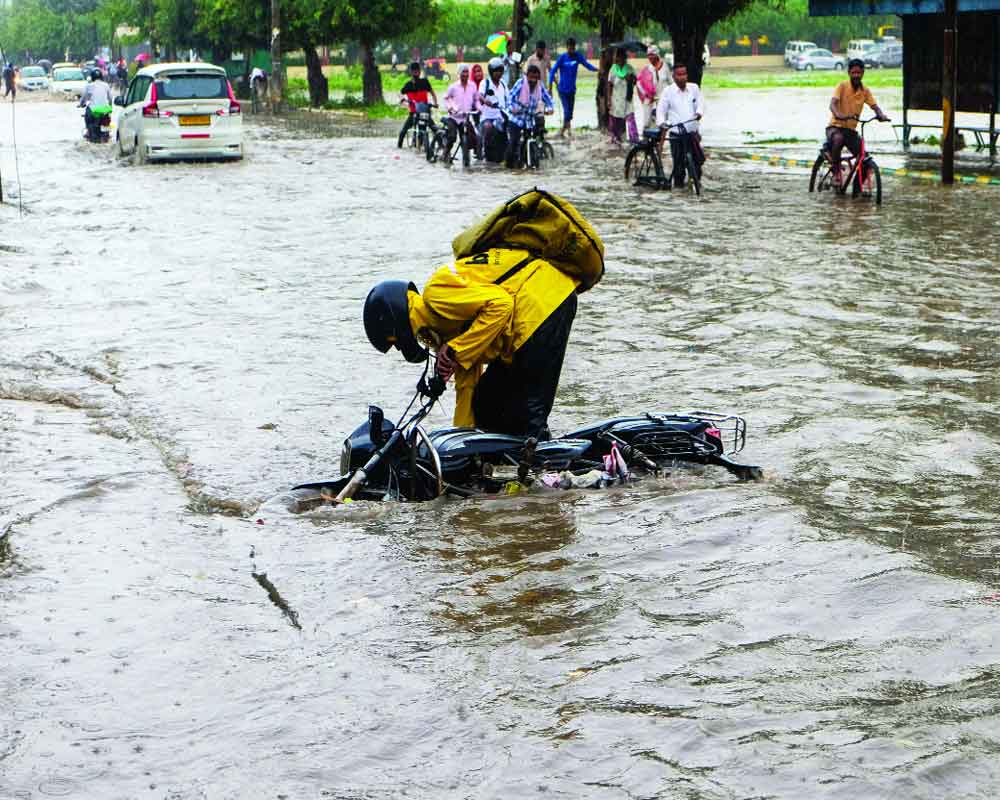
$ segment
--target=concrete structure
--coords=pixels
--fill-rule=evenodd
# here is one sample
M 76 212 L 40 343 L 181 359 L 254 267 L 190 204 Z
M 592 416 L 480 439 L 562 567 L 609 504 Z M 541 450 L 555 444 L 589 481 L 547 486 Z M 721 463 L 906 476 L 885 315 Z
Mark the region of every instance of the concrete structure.
M 942 176 L 948 183 L 949 163 L 953 157 L 954 111 L 988 114 L 988 126 L 981 128 L 962 128 L 974 133 L 977 145 L 989 146 L 991 156 L 995 158 L 997 150 L 997 108 L 1000 97 L 1000 0 L 808 0 L 812 16 L 895 14 L 903 19 L 904 58 L 903 65 L 904 144 L 908 145 L 911 126 L 906 115 L 910 109 L 943 110 L 942 122 L 944 158 Z

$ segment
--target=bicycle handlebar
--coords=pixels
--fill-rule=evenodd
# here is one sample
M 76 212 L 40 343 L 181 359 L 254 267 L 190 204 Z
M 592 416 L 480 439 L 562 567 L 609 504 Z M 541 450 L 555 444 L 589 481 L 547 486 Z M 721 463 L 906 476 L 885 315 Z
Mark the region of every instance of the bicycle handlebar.
M 697 118 L 693 118 L 686 121 L 678 123 L 668 124 L 664 123 L 661 127 L 668 129 L 685 126 L 692 122 L 697 122 L 700 120 Z

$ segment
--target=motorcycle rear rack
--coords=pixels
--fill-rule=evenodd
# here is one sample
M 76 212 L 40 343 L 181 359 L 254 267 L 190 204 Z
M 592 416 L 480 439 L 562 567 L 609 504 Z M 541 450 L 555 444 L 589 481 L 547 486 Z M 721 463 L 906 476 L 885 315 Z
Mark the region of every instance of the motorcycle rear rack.
M 672 421 L 689 421 L 696 420 L 707 424 L 719 431 L 719 438 L 723 445 L 723 455 L 733 455 L 740 452 L 744 449 L 746 441 L 747 425 L 745 419 L 736 415 L 704 411 L 693 411 L 683 415 L 659 415 L 647 413 L 645 417 L 668 425 Z

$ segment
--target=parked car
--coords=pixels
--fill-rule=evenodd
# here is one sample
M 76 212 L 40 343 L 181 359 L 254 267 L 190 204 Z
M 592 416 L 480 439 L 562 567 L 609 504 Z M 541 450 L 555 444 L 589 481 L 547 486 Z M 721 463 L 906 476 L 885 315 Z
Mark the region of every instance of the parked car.
M 54 97 L 69 98 L 81 98 L 87 82 L 81 69 L 75 66 L 57 66 L 53 67 L 52 79 L 49 85 L 50 95 Z
M 153 65 L 139 70 L 131 81 L 126 95 L 115 99 L 115 105 L 121 107 L 117 121 L 117 141 L 119 155 L 135 154 L 137 161 L 189 158 L 216 158 L 239 159 L 243 156 L 242 112 L 223 68 L 208 63 L 166 63 Z
M 871 51 L 875 50 L 878 46 L 874 40 L 868 39 L 856 39 L 849 41 L 846 53 L 848 61 L 854 59 L 859 59 L 864 60 Z
M 786 43 L 784 55 L 784 62 L 786 66 L 792 66 L 795 59 L 801 53 L 817 48 L 816 43 L 807 41 L 791 40 Z
M 866 67 L 898 67 L 902 66 L 903 55 L 902 44 L 898 41 L 884 44 L 869 53 L 864 59 Z
M 40 66 L 25 66 L 20 71 L 19 88 L 28 91 L 41 90 L 45 90 L 49 88 L 49 81 L 46 75 L 44 68 Z
M 795 59 L 792 64 L 795 69 L 799 71 L 805 70 L 810 71 L 816 69 L 824 69 L 843 70 L 844 66 L 844 61 L 842 57 L 838 55 L 834 55 L 831 51 L 820 48 L 816 48 L 799 54 Z

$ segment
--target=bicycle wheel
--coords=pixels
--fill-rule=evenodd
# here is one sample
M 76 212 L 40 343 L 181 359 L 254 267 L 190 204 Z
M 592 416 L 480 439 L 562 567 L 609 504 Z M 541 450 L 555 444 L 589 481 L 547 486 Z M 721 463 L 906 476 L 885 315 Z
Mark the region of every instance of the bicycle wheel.
M 552 146 L 549 142 L 545 141 L 542 146 L 542 154 L 545 159 L 554 160 L 555 156 L 554 148 Z
M 824 155 L 819 155 L 816 159 L 812 168 L 809 185 L 809 192 L 818 192 L 826 190 L 830 188 L 830 168 L 829 163 Z
M 529 141 L 528 151 L 530 163 L 527 165 L 532 168 L 537 168 L 540 164 L 542 156 L 542 144 L 536 140 Z
M 467 134 L 463 132 L 459 137 L 459 145 L 461 149 L 462 161 L 463 167 L 468 168 L 471 163 L 471 153 Z
M 447 145 L 446 138 L 443 131 L 439 131 L 428 145 L 426 153 L 427 160 L 431 163 L 437 162 L 443 155 Z
M 688 174 L 688 183 L 694 191 L 697 196 L 701 196 L 701 176 L 700 169 L 697 164 L 692 153 L 690 151 L 685 154 L 685 161 Z
M 643 144 L 637 144 L 632 147 L 626 158 L 624 170 L 626 181 L 634 185 L 647 184 L 648 180 L 655 175 L 655 160 L 647 145 Z
M 881 204 L 882 196 L 882 190 L 880 170 L 873 160 L 865 164 L 864 167 L 871 179 L 870 189 L 870 193 L 866 191 L 867 178 L 863 183 L 860 174 L 857 174 L 852 182 L 852 196 L 856 198 L 860 196 L 866 195 L 871 197 L 877 205 Z

